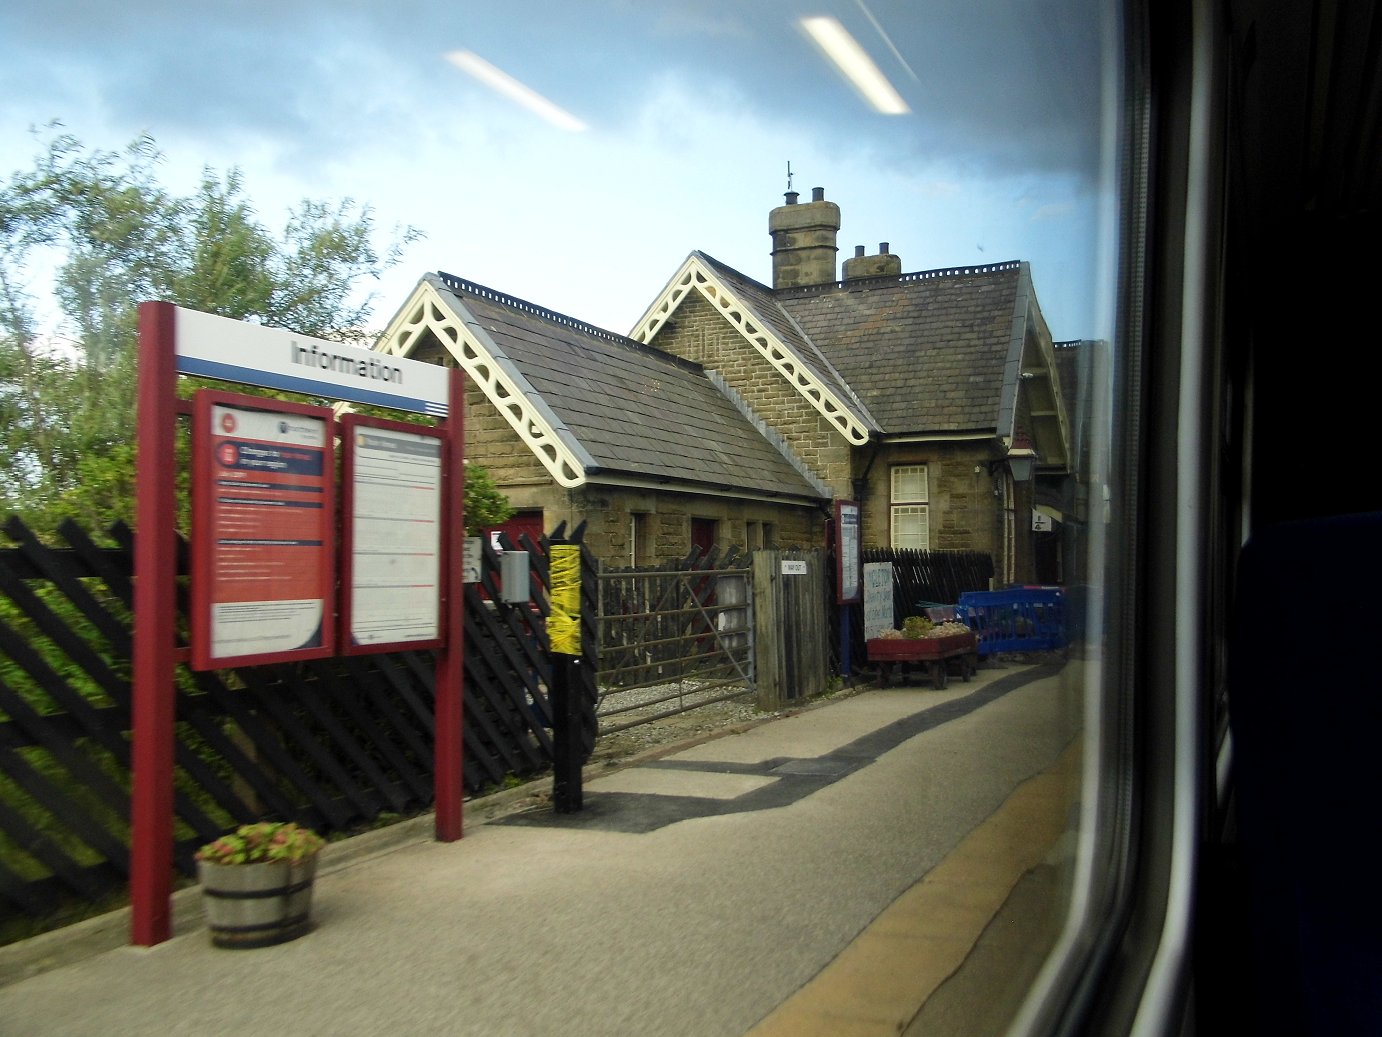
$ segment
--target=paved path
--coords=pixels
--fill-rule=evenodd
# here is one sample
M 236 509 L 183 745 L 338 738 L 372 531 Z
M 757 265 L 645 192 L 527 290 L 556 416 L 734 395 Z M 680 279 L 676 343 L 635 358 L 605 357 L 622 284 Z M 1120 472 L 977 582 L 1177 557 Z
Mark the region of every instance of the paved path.
M 945 690 L 895 689 L 868 692 L 590 781 L 585 815 L 563 819 L 544 810 L 474 823 L 459 844 L 417 841 L 331 869 L 317 880 L 315 932 L 289 945 L 244 952 L 217 951 L 199 929 L 150 949 L 122 947 L 0 988 L 0 1035 L 125 1037 L 226 1029 L 340 1035 L 712 1035 L 898 1032 L 963 957 L 1025 870 L 1049 853 L 1069 816 L 1077 770 L 1077 698 L 1052 671 L 1007 668 Z M 898 949 L 932 950 L 945 943 L 944 959 L 899 959 Z

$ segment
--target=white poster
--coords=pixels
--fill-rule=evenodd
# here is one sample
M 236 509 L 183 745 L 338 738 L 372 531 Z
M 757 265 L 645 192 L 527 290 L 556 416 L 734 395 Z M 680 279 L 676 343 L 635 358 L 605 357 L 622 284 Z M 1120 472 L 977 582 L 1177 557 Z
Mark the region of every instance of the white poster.
M 892 562 L 868 562 L 863 564 L 864 627 L 866 639 L 879 638 L 884 631 L 894 629 L 895 625 Z
M 351 642 L 359 646 L 436 640 L 440 635 L 442 441 L 435 436 L 360 425 L 353 428 L 353 488 L 351 578 Z

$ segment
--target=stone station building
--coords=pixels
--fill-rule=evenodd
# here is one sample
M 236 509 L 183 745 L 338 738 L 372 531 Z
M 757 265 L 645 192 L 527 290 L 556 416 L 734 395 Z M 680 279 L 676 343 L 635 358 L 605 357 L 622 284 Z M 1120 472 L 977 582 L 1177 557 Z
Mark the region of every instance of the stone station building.
M 905 274 L 885 242 L 873 256 L 860 247 L 835 278 L 840 209 L 818 187 L 806 204 L 793 192 L 769 214 L 774 283 L 768 287 L 701 252 L 692 252 L 626 338 L 449 275 L 425 275 L 375 347 L 386 353 L 459 365 L 467 372 L 467 458 L 484 465 L 518 511 L 513 527 L 535 531 L 586 520 L 588 544 L 610 565 L 642 564 L 682 557 L 692 545 L 819 546 L 825 543 L 834 499 L 860 502 L 863 546 L 982 551 L 993 555 L 999 583 L 1059 579 L 1059 558 L 1038 569 L 1032 518 L 1039 499 L 1060 501 L 1069 472 L 1067 416 L 1053 344 L 1024 261 Z

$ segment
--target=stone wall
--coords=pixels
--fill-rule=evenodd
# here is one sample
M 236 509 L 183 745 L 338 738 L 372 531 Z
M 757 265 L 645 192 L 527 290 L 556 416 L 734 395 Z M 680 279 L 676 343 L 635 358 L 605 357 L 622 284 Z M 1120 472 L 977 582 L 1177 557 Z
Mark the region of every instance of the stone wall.
M 928 511 L 931 550 L 971 550 L 991 553 L 997 564 L 1002 548 L 1002 500 L 994 494 L 1001 480 L 988 472 L 988 461 L 995 456 L 993 441 L 988 439 L 974 442 L 901 444 L 882 448 L 869 470 L 867 491 L 862 502 L 862 539 L 865 547 L 891 547 L 891 469 L 897 465 L 928 465 L 929 498 Z
M 734 545 L 742 550 L 765 546 L 816 546 L 824 541 L 824 513 L 820 509 L 769 504 L 728 497 L 713 497 L 662 491 L 643 491 L 619 487 L 588 486 L 569 492 L 569 507 L 587 520 L 586 542 L 600 559 L 613 566 L 631 565 L 630 534 L 632 514 L 644 514 L 643 529 L 653 546 L 651 552 L 639 551 L 638 564 L 684 558 L 690 549 L 692 519 L 704 519 L 716 522 L 716 543 L 723 549 Z
M 737 329 L 698 293 L 694 293 L 679 305 L 670 324 L 653 340 L 656 347 L 719 372 L 727 383 L 746 400 L 751 409 L 786 439 L 794 453 L 840 497 L 851 497 L 851 448 L 839 431 L 792 387 L 782 375 L 744 339 Z
M 519 510 L 543 510 L 546 515 L 564 511 L 567 496 L 497 409 L 473 383 L 468 383 L 466 391 L 465 450 L 467 460 L 485 467 L 501 490 L 507 495 L 512 506 Z M 569 519 L 569 515 L 562 514 L 557 520 Z

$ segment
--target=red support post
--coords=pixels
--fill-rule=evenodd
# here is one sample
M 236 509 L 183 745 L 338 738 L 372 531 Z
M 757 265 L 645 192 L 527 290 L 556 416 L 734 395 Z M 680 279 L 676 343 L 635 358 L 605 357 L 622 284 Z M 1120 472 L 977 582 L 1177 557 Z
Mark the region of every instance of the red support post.
M 170 938 L 173 837 L 175 706 L 174 692 L 176 555 L 175 410 L 176 385 L 175 308 L 166 302 L 143 302 L 140 307 L 136 440 L 136 531 L 134 555 L 134 604 L 131 833 L 131 943 L 148 947 Z
M 434 770 L 435 792 L 435 833 L 438 841 L 449 842 L 462 838 L 463 788 L 463 669 L 464 647 L 463 610 L 464 513 L 464 373 L 458 368 L 451 368 L 448 391 L 448 470 L 445 477 L 449 498 L 444 539 L 443 645 L 436 654 Z

